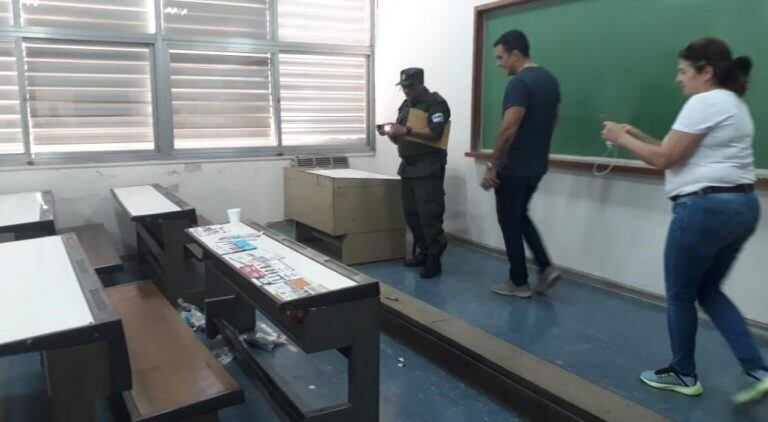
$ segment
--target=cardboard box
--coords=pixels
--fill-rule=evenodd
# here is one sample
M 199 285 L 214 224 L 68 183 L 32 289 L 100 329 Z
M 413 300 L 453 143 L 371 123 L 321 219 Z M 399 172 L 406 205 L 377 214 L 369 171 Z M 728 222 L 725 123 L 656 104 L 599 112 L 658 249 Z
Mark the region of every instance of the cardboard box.
M 285 196 L 285 216 L 334 236 L 406 228 L 402 211 L 400 178 L 346 169 L 312 169 L 284 168 Z
M 285 216 L 297 222 L 297 239 L 302 240 L 312 237 L 323 239 L 340 247 L 343 262 L 348 264 L 400 258 L 405 257 L 405 223 L 402 210 L 400 178 L 347 169 L 305 169 L 289 167 L 284 169 Z

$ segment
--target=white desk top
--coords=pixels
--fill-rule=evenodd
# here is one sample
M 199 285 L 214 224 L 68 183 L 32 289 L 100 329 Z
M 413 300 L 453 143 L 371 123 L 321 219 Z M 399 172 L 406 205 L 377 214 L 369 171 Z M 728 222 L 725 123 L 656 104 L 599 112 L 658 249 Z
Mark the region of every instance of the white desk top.
M 153 187 L 149 185 L 142 185 L 133 187 L 113 188 L 112 190 L 132 217 L 138 217 L 173 212 L 181 210 L 181 208 L 169 200 Z
M 369 179 L 392 180 L 392 179 L 399 180 L 399 177 L 379 174 L 353 169 L 323 169 L 321 170 L 312 170 L 307 172 L 310 173 L 334 178 L 357 179 Z
M 2 272 L 0 279 L 0 344 L 25 339 L 93 324 L 94 320 L 60 236 L 52 236 L 0 244 L 0 268 Z
M 280 302 L 357 285 L 356 282 L 265 235 L 244 224 L 224 224 L 190 229 L 191 233 L 213 249 L 221 249 L 216 243 L 221 243 L 224 238 L 242 246 L 244 241 L 251 245 L 244 248 L 249 250 L 225 254 L 225 258 L 242 273 L 249 277 L 253 283 L 261 286 Z
M 43 200 L 42 192 L 25 192 L 23 193 L 17 193 L 0 195 L 0 227 L 10 226 L 14 225 L 41 221 L 41 209 L 48 206 Z

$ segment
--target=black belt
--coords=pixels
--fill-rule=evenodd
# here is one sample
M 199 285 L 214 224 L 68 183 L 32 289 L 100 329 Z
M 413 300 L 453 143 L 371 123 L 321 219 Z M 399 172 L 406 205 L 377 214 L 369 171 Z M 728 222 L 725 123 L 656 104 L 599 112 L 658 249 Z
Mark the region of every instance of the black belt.
M 698 196 L 722 193 L 750 193 L 754 192 L 754 184 L 738 184 L 740 185 L 728 186 L 711 186 L 705 187 L 696 191 L 684 194 L 676 195 L 670 198 L 673 202 L 681 198 L 689 196 Z

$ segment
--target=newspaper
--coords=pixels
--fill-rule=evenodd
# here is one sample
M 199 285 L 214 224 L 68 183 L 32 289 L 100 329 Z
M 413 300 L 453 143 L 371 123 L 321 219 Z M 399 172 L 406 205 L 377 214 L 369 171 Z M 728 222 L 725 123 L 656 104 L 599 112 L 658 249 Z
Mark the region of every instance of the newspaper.
M 281 302 L 296 299 L 355 285 L 354 281 L 297 252 L 244 224 L 223 224 L 190 229 L 189 232 L 219 254 L 242 274 L 255 284 L 260 286 Z

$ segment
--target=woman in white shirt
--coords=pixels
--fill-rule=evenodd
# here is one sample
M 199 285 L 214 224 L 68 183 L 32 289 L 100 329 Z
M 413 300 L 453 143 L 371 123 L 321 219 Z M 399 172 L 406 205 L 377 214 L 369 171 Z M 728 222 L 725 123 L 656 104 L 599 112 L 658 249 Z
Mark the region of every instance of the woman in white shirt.
M 696 301 L 710 317 L 727 342 L 747 374 L 757 382 L 748 397 L 740 396 L 737 400 L 757 399 L 768 391 L 768 369 L 741 314 L 721 289 L 721 285 L 744 243 L 755 231 L 760 214 L 759 203 L 753 191 L 756 178 L 752 148 L 754 125 L 747 105 L 741 98 L 747 91 L 747 80 L 752 65 L 750 59 L 744 56 L 733 59 L 728 45 L 714 38 L 703 38 L 693 42 L 679 52 L 679 62 L 676 81 L 688 99 L 664 140 L 660 142 L 627 124 L 604 122 L 603 138 L 627 149 L 651 166 L 665 171 L 665 191 L 674 204 L 665 250 L 665 283 L 668 302 L 667 319 L 673 357 L 671 364 L 659 370 L 642 372 L 641 379 L 648 385 L 689 395 L 699 395 L 704 390 L 697 376 L 694 357 L 697 322 Z

